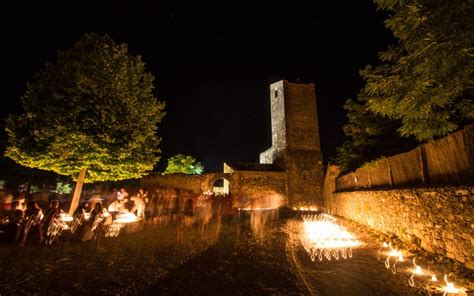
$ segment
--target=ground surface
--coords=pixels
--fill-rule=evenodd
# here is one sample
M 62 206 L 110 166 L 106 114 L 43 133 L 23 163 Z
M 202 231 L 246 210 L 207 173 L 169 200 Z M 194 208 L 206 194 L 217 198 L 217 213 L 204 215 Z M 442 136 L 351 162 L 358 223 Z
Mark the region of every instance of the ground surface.
M 420 290 L 408 287 L 406 274 L 392 275 L 374 255 L 378 247 L 368 241 L 362 249 L 354 251 L 353 258 L 339 261 L 312 262 L 298 240 L 298 220 L 272 220 L 270 216 L 241 219 L 231 219 L 222 224 L 212 223 L 203 230 L 198 226 L 184 227 L 173 224 L 153 226 L 148 225 L 145 231 L 102 241 L 98 249 L 94 243 L 80 243 L 66 242 L 52 246 L 26 246 L 22 248 L 11 245 L 0 246 L 0 295 L 22 295 L 27 294 L 50 295 L 259 295 L 423 295 Z

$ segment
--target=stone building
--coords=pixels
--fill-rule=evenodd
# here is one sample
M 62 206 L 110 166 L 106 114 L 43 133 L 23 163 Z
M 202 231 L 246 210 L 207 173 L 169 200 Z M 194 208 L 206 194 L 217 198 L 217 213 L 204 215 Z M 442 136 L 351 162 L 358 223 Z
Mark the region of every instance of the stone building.
M 315 89 L 314 84 L 291 83 L 285 80 L 270 84 L 272 136 L 272 146 L 260 155 L 260 164 L 273 164 L 286 173 L 287 197 L 290 205 L 296 205 L 310 203 L 322 205 L 322 187 L 324 178 L 322 164 L 322 157 L 320 145 Z
M 224 163 L 223 173 L 212 173 L 199 176 L 173 175 L 147 177 L 141 182 L 146 186 L 172 187 L 195 191 L 212 191 L 230 193 L 236 196 L 244 197 L 248 200 L 262 199 L 266 202 L 256 203 L 262 205 L 275 205 L 276 203 L 268 201 L 274 199 L 284 200 L 286 206 L 293 207 L 312 205 L 322 206 L 323 202 L 322 196 L 323 180 L 322 156 L 320 147 L 315 90 L 314 84 L 291 83 L 285 80 L 270 84 L 272 139 L 272 147 L 260 154 L 260 163 Z M 220 184 L 216 185 L 220 180 Z

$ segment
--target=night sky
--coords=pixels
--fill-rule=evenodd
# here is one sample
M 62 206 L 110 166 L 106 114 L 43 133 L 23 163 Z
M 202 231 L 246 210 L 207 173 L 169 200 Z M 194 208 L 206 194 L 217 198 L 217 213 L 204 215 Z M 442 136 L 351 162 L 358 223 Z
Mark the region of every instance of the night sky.
M 346 119 L 342 107 L 345 100 L 356 96 L 362 83 L 357 72 L 367 64 L 377 62 L 377 54 L 394 41 L 383 25 L 384 14 L 377 11 L 372 1 L 312 1 L 308 2 L 286 1 L 286 5 L 257 5 L 258 1 L 246 4 L 242 1 L 194 1 L 193 5 L 180 1 L 123 2 L 119 1 L 63 1 L 55 4 L 37 0 L 31 3 L 19 1 L 9 5 L 2 4 L 0 23 L 2 34 L 2 84 L 0 116 L 3 120 L 6 114 L 20 111 L 20 98 L 33 74 L 41 68 L 46 60 L 53 61 L 57 50 L 65 50 L 73 46 L 83 32 L 108 33 L 115 41 L 129 44 L 131 52 L 142 56 L 148 68 L 156 77 L 156 95 L 167 104 L 167 114 L 158 131 L 163 140 L 161 145 L 162 155 L 161 168 L 165 165 L 165 158 L 178 153 L 193 155 L 205 165 L 206 171 L 221 171 L 223 161 L 257 162 L 259 153 L 271 146 L 270 118 L 268 85 L 281 79 L 316 84 L 322 150 L 325 161 L 335 156 L 335 150 L 343 141 L 342 127 Z

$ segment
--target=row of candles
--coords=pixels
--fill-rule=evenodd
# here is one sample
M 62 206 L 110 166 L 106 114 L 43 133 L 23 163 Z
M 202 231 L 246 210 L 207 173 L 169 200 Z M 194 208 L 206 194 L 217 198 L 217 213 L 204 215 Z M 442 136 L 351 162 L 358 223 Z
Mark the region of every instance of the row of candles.
M 339 259 L 340 256 L 345 259 L 352 257 L 352 248 L 362 245 L 353 234 L 349 233 L 345 228 L 336 223 L 336 218 L 327 214 L 316 214 L 312 215 L 302 215 L 304 229 L 302 239 L 303 246 L 310 255 L 313 261 L 318 257 L 320 261 L 324 258 L 331 260 L 331 258 Z M 397 263 L 408 261 L 403 256 L 404 252 L 393 247 L 391 243 L 384 242 L 377 254 L 377 260 L 381 259 L 382 254 L 387 256 L 384 263 L 386 268 L 391 270 L 393 274 L 397 273 Z M 411 262 L 414 267 L 409 270 L 411 275 L 408 281 L 409 286 L 415 287 L 415 277 L 428 277 L 430 283 L 434 284 L 438 282 L 436 274 L 416 264 L 415 257 Z M 445 285 L 441 287 L 435 289 L 445 295 L 451 294 L 466 295 L 466 289 L 456 286 L 448 280 L 448 275 L 445 273 L 444 278 Z M 307 208 L 304 210 L 312 210 Z
M 303 246 L 310 256 L 313 261 L 317 258 L 321 261 L 325 258 L 330 261 L 333 258 L 337 260 L 340 258 L 346 259 L 352 257 L 352 248 L 362 244 L 350 233 L 343 227 L 337 224 L 335 217 L 325 214 L 318 214 L 314 215 L 302 215 L 304 230 L 302 238 L 302 242 Z
M 384 263 L 386 268 L 391 270 L 394 275 L 397 271 L 396 267 L 399 262 L 405 262 L 406 260 L 403 255 L 403 252 L 393 247 L 391 243 L 383 242 L 381 247 L 377 254 L 377 260 L 381 258 L 382 254 L 385 254 L 387 257 Z M 413 258 L 411 262 L 412 262 L 413 266 L 410 270 L 411 275 L 408 281 L 409 285 L 413 287 L 415 286 L 415 277 L 428 277 L 430 283 L 434 284 L 438 282 L 438 279 L 435 273 L 428 270 L 416 264 L 416 258 Z M 460 287 L 456 287 L 453 282 L 449 282 L 447 273 L 445 274 L 443 280 L 444 278 L 445 285 L 441 287 L 437 287 L 436 290 L 441 292 L 445 295 L 451 294 L 466 295 L 466 289 Z

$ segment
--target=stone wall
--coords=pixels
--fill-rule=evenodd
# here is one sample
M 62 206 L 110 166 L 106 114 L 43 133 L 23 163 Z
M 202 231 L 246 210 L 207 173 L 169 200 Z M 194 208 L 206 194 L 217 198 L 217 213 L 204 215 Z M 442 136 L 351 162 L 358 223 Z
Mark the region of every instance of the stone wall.
M 287 191 L 286 184 L 286 174 L 282 172 L 250 171 L 237 171 L 230 173 L 211 173 L 199 175 L 177 174 L 171 174 L 167 175 L 155 174 L 146 177 L 141 180 L 141 186 L 151 190 L 155 188 L 169 188 L 185 190 L 198 194 L 205 191 L 212 190 L 215 181 L 221 179 L 225 179 L 228 183 L 230 194 L 246 200 L 259 199 L 264 199 L 269 200 L 275 198 L 275 204 L 283 205 L 279 202 L 287 203 L 286 196 Z M 274 202 L 266 202 L 266 204 Z
M 320 148 L 316 96 L 314 84 L 293 83 L 283 80 L 270 85 L 270 95 L 272 122 L 272 147 L 260 154 L 260 163 L 272 164 L 286 172 L 286 189 L 288 200 L 287 205 L 291 207 L 297 207 L 311 205 L 322 206 L 322 189 L 323 181 L 322 156 Z
M 299 207 L 307 205 L 315 205 L 319 207 L 323 205 L 322 191 L 324 174 L 322 169 L 320 155 L 314 151 L 304 150 L 286 150 L 285 161 L 287 177 L 288 194 L 290 203 L 289 204 L 290 207 Z
M 143 178 L 142 178 L 140 183 L 142 187 L 149 189 L 154 188 L 170 188 L 187 190 L 196 193 L 200 193 L 203 189 L 203 184 L 205 184 L 209 177 L 208 178 L 207 174 L 201 175 L 177 174 L 162 175 L 160 174 L 151 174 Z
M 232 193 L 239 197 L 249 201 L 254 200 L 256 207 L 279 207 L 288 204 L 286 183 L 286 174 L 283 172 L 263 172 L 239 171 L 231 175 L 234 177 L 233 185 L 231 182 L 231 193 Z
M 332 165 L 329 164 L 326 169 L 326 173 L 324 178 L 323 191 L 323 201 L 324 207 L 328 210 L 330 210 L 334 208 L 333 199 L 334 199 L 334 195 L 333 195 L 336 190 L 336 184 L 335 179 L 339 176 L 340 172 L 340 170 L 338 166 Z
M 338 192 L 332 193 L 329 187 L 325 193 L 325 198 L 328 209 L 334 214 L 359 222 L 386 233 L 394 234 L 404 241 L 417 244 L 427 251 L 445 256 L 460 262 L 470 269 L 474 269 L 474 186 L 452 186 L 450 187 L 433 187 L 402 189 Z
M 320 147 L 318 121 L 316 100 L 315 85 L 311 83 L 307 84 L 295 83 L 284 81 L 284 96 L 285 112 L 284 114 L 285 118 L 286 134 L 285 143 L 287 149 L 302 150 L 316 150 L 320 154 Z

